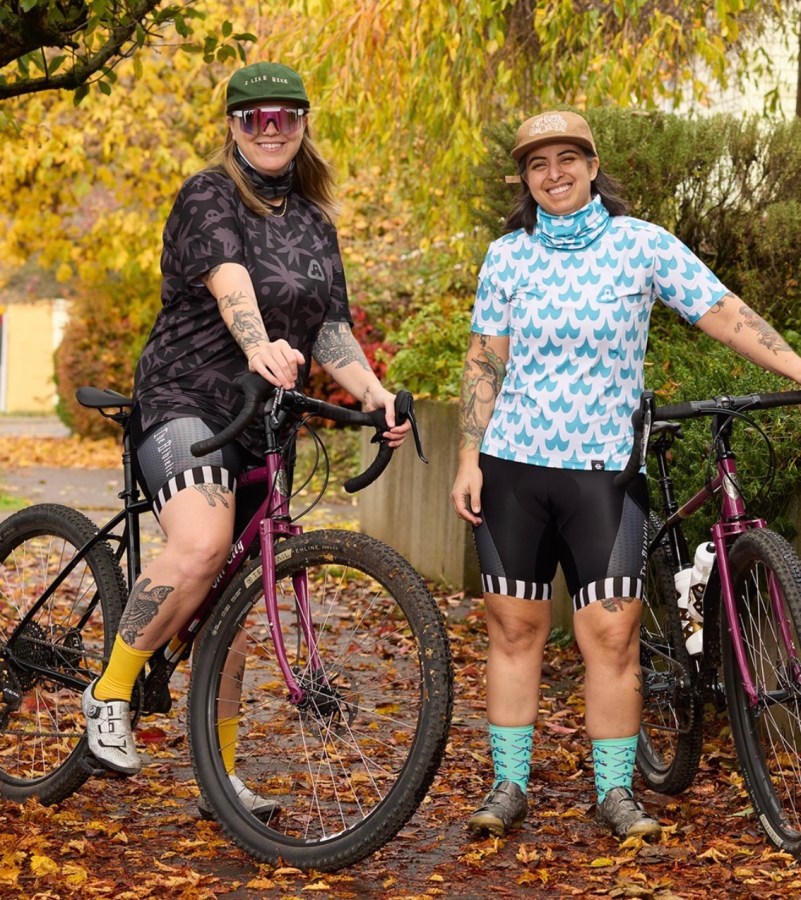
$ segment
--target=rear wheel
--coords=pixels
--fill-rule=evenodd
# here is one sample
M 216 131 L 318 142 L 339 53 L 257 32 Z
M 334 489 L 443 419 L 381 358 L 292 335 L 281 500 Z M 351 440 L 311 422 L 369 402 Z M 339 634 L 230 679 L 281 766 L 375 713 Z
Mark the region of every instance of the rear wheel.
M 126 592 L 122 572 L 107 542 L 100 542 L 82 557 L 45 600 L 39 599 L 99 529 L 85 515 L 64 506 L 43 504 L 15 513 L 0 526 L 0 746 L 0 795 L 18 802 L 35 795 L 44 804 L 58 802 L 75 791 L 89 776 L 83 762 L 86 751 L 81 694 L 90 681 L 101 673 L 116 632 Z
M 722 629 L 722 656 L 732 732 L 746 786 L 761 824 L 776 846 L 801 858 L 801 658 L 801 565 L 791 546 L 780 536 L 764 528 L 743 533 L 734 543 L 730 555 L 738 625 L 743 639 L 746 666 L 757 696 L 752 700 L 746 692 L 728 629 Z
M 694 669 L 682 635 L 672 571 L 666 546 L 657 546 L 648 555 L 641 627 L 641 657 L 643 696 L 643 712 L 637 752 L 637 767 L 648 787 L 657 792 L 674 794 L 684 790 L 692 783 L 699 764 L 703 738 L 702 704 L 694 683 Z M 651 514 L 649 525 L 649 543 L 653 540 L 662 524 L 656 515 Z
M 278 665 L 265 612 L 261 560 L 254 561 L 227 590 L 206 628 L 196 654 L 189 695 L 189 732 L 195 773 L 206 801 L 231 839 L 257 859 L 328 871 L 357 862 L 388 842 L 411 817 L 428 790 L 439 765 L 449 731 L 453 690 L 449 646 L 441 615 L 423 580 L 403 558 L 381 542 L 362 534 L 334 530 L 309 533 L 278 543 L 276 573 L 281 627 L 290 664 L 306 695 L 303 703 L 290 702 L 286 682 Z M 306 575 L 310 606 L 320 659 L 309 660 L 294 597 Z M 226 758 L 248 790 L 276 808 L 271 816 L 251 814 L 241 788 L 226 775 Z

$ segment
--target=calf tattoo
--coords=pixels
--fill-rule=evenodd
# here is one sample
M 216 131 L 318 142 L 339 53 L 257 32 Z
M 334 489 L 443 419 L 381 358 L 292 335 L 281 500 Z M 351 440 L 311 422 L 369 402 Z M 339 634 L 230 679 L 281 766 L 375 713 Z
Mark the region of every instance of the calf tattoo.
M 175 588 L 167 585 L 156 585 L 151 589 L 147 589 L 151 582 L 150 578 L 143 578 L 135 584 L 120 624 L 120 635 L 125 643 L 129 646 L 133 646 L 137 638 L 141 636 L 158 613 L 162 604 Z

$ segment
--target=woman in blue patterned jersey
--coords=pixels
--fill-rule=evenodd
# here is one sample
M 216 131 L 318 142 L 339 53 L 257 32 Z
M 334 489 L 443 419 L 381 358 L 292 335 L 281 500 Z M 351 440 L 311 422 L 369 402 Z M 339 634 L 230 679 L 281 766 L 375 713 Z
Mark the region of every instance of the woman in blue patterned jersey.
M 336 211 L 330 169 L 314 147 L 308 122 L 310 105 L 301 77 L 289 67 L 274 63 L 256 63 L 235 71 L 227 86 L 225 143 L 210 167 L 189 178 L 180 189 L 164 230 L 162 260 L 162 305 L 136 370 L 131 431 L 141 474 L 166 538 L 165 550 L 141 572 L 124 612 L 110 661 L 101 678 L 86 689 L 83 703 L 90 749 L 100 763 L 128 775 L 142 767 L 131 733 L 129 707 L 133 686 L 146 661 L 192 614 L 226 561 L 231 546 L 236 506 L 242 512 L 247 500 L 234 497 L 237 474 L 258 460 L 263 436 L 255 425 L 237 443 L 199 460 L 188 452 L 192 443 L 224 428 L 241 409 L 242 397 L 233 386 L 234 377 L 248 369 L 287 389 L 305 384 L 312 357 L 368 410 L 383 408 L 390 428 L 387 434 L 391 447 L 401 443 L 409 426 L 394 427 L 394 396 L 381 386 L 352 333 L 344 274 L 333 219 Z M 222 756 L 241 801 L 257 815 L 271 813 L 273 805 L 252 793 L 235 775 L 236 714 L 220 720 Z
M 535 116 L 519 126 L 513 151 L 521 187 L 503 236 L 490 245 L 480 275 L 463 378 L 459 466 L 451 497 L 458 515 L 473 525 L 482 575 L 488 629 L 487 712 L 495 778 L 492 788 L 469 822 L 470 829 L 501 834 L 524 821 L 533 731 L 537 716 L 543 651 L 550 630 L 552 580 L 560 564 L 574 605 L 574 633 L 585 662 L 586 731 L 591 740 L 597 792 L 596 818 L 618 836 L 658 837 L 662 828 L 632 795 L 631 786 L 641 712 L 639 632 L 648 499 L 643 474 L 622 492 L 612 482 L 629 457 L 632 441 L 631 416 L 643 387 L 643 365 L 651 309 L 657 300 L 750 360 L 799 383 L 801 360 L 770 326 L 728 290 L 688 248 L 661 227 L 629 217 L 614 182 L 603 173 L 588 122 L 575 113 L 554 111 Z

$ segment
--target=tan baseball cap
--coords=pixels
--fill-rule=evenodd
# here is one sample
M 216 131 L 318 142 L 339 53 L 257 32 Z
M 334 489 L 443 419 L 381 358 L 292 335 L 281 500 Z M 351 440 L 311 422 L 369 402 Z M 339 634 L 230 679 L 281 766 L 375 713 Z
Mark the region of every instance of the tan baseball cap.
M 589 125 L 583 117 L 576 113 L 565 111 L 549 111 L 527 119 L 517 130 L 515 146 L 511 152 L 512 158 L 517 162 L 536 147 L 555 142 L 575 143 L 590 150 L 596 156 L 598 155 Z

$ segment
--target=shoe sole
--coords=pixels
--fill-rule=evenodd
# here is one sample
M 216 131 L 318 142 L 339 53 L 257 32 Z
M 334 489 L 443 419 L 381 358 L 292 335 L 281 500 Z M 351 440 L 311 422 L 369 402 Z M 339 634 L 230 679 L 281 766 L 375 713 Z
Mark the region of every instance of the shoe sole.
M 474 832 L 478 832 L 487 831 L 493 835 L 499 837 L 504 836 L 507 832 L 520 826 L 525 819 L 525 815 L 513 821 L 507 829 L 504 825 L 503 821 L 497 817 L 489 814 L 476 814 L 468 821 L 468 828 Z

